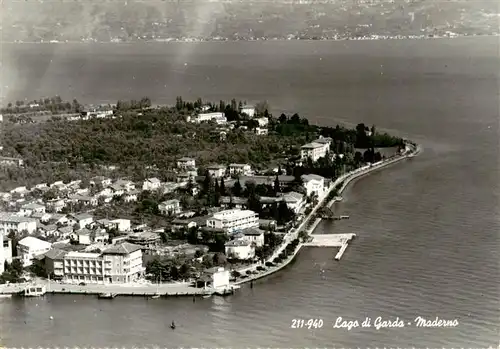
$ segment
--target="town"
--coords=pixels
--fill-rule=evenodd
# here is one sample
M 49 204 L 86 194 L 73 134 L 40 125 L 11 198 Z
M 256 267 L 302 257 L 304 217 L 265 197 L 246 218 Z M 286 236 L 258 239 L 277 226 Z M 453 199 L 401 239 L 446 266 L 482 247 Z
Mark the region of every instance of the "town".
M 300 241 L 306 241 L 308 237 L 302 227 L 312 219 L 320 203 L 337 195 L 335 180 L 350 171 L 376 164 L 409 151 L 407 142 L 359 124 L 355 130 L 312 126 L 298 116 L 273 118 L 266 103 L 250 106 L 233 100 L 229 105 L 184 102 L 179 96 L 175 109 L 188 111 L 181 122 L 192 127 L 209 127 L 215 143 L 224 142 L 234 134 L 255 137 L 288 137 L 278 133 L 294 133 L 294 126 L 302 133 L 305 124 L 308 128 L 307 143 L 291 150 L 277 166 L 262 166 L 258 159 L 251 163 L 203 163 L 188 154 L 179 154 L 169 166 L 169 174 L 141 178 L 121 177 L 115 166 L 110 165 L 113 174 L 17 186 L 0 194 L 3 210 L 0 214 L 0 283 L 28 282 L 34 277 L 49 279 L 57 283 L 80 286 L 129 284 L 154 285 L 172 282 L 189 282 L 227 286 L 229 281 L 240 282 L 276 267 L 294 251 Z M 76 102 L 67 106 L 73 112 L 64 120 L 52 118 L 51 122 L 84 123 L 125 118 L 124 113 L 133 111 L 135 117 L 156 112 L 147 98 L 137 102 L 119 102 L 116 106 L 83 108 Z M 10 123 L 23 127 L 13 115 L 26 114 L 26 109 L 43 109 L 43 101 L 10 106 Z M 28 166 L 21 157 L 6 156 L 1 159 L 4 170 L 21 170 Z M 225 275 L 226 281 L 220 282 L 220 275 Z

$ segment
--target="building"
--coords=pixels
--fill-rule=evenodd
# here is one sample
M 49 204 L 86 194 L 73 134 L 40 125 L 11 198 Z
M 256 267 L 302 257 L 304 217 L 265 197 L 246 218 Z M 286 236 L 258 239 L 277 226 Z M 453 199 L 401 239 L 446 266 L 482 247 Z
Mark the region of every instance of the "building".
M 25 216 L 30 216 L 35 213 L 45 213 L 45 206 L 40 204 L 34 203 L 29 203 L 22 205 L 19 214 Z
M 196 163 L 195 159 L 187 157 L 182 157 L 184 158 L 180 158 L 177 162 L 177 168 L 185 170 L 192 169 L 196 167 Z
M 301 159 L 304 161 L 310 159 L 314 162 L 321 158 L 326 156 L 326 155 L 330 150 L 330 146 L 332 142 L 332 139 L 328 137 L 321 137 L 316 140 L 301 147 Z
M 240 113 L 248 115 L 250 117 L 254 117 L 255 115 L 255 107 L 251 106 L 244 106 L 240 109 Z
M 126 237 L 126 241 L 133 244 L 138 245 L 149 248 L 153 248 L 155 247 L 161 242 L 161 238 L 159 234 L 152 232 L 139 232 L 137 233 L 133 233 Z
M 207 220 L 207 227 L 217 229 L 222 229 L 231 232 L 237 231 L 248 228 L 259 227 L 258 214 L 253 211 L 249 210 L 231 209 L 232 210 L 227 210 L 216 213 L 212 217 Z
M 37 228 L 37 224 L 36 219 L 21 216 L 9 213 L 3 212 L 0 215 L 0 233 L 7 235 L 12 231 L 19 233 L 25 230 L 29 234 L 33 234 Z
M 105 187 L 111 185 L 112 181 L 110 178 L 107 178 L 103 176 L 96 176 L 98 177 L 93 177 L 89 182 L 91 183 L 89 184 L 93 186 L 100 185 L 98 186 Z
M 226 166 L 215 164 L 217 165 L 212 165 L 207 167 L 207 170 L 211 177 L 214 178 L 221 178 L 225 177 L 226 173 Z
M 289 209 L 293 210 L 295 214 L 298 214 L 302 208 L 303 208 L 306 203 L 306 199 L 303 194 L 295 192 L 289 192 L 284 194 L 283 193 L 283 198 Z
M 222 208 L 228 209 L 235 208 L 240 209 L 244 209 L 248 207 L 248 199 L 246 198 L 240 197 L 226 196 L 222 196 L 224 197 L 220 197 L 220 204 Z
M 104 277 L 105 273 L 104 266 L 104 261 L 100 253 L 77 252 L 73 251 L 67 253 L 63 256 L 64 274 L 63 278 L 65 282 L 72 283 L 78 283 L 82 282 L 91 283 L 98 283 L 102 284 L 105 283 Z
M 245 240 L 236 239 L 228 242 L 225 245 L 225 253 L 228 259 L 234 259 L 245 260 L 250 259 L 255 257 L 255 249 L 254 245 L 250 242 Z
M 212 287 L 217 289 L 218 288 L 225 288 L 229 287 L 230 274 L 230 270 L 226 270 L 222 267 L 219 267 L 213 274 Z
M 126 242 L 125 243 L 111 247 L 103 251 L 102 255 L 104 260 L 105 276 L 107 278 L 107 282 L 112 283 L 127 283 L 135 281 L 141 277 L 144 273 L 145 269 L 142 264 L 142 248 L 143 247 Z
M 81 214 L 70 215 L 68 216 L 70 225 L 77 225 L 79 230 L 85 228 L 93 223 L 93 218 L 94 217 L 89 214 L 85 213 L 81 213 Z
M 64 256 L 69 252 L 56 248 L 54 248 L 45 253 L 44 258 L 44 262 L 47 273 L 51 278 L 59 280 L 64 277 Z
M 230 175 L 244 175 L 246 176 L 251 175 L 251 166 L 248 164 L 236 164 L 234 163 L 229 165 L 229 171 Z
M 24 160 L 19 158 L 9 157 L 0 156 L 0 166 L 15 166 L 22 167 L 24 164 Z
M 142 190 L 153 191 L 157 190 L 159 189 L 161 185 L 161 181 L 157 178 L 149 178 L 143 182 Z
M 110 224 L 114 226 L 120 232 L 130 231 L 131 229 L 131 221 L 128 219 L 115 219 L 110 221 Z
M 3 256 L 4 257 L 0 257 L 1 260 L 3 258 L 3 261 L 9 263 L 9 264 L 12 263 L 13 258 L 12 254 L 13 254 L 12 246 L 12 242 L 9 238 L 3 237 Z M 1 254 L 1 250 L 0 252 Z
M 47 252 L 51 249 L 52 244 L 48 242 L 41 240 L 31 236 L 29 236 L 22 239 L 18 242 L 17 249 L 17 253 L 19 257 L 20 257 L 24 267 L 32 265 L 32 259 L 36 256 L 38 256 Z
M 160 203 L 158 206 L 159 211 L 164 215 L 173 215 L 178 213 L 181 212 L 180 201 L 176 199 L 171 199 L 173 200 L 168 200 Z
M 302 175 L 301 178 L 303 182 L 303 184 L 306 189 L 307 196 L 310 197 L 311 195 L 315 195 L 319 196 L 323 194 L 325 189 L 324 184 L 326 183 L 325 182 L 324 178 L 318 175 L 310 174 L 306 175 Z
M 143 275 L 144 269 L 142 266 L 142 254 L 141 247 L 126 242 L 119 245 L 114 245 L 100 253 L 69 252 L 63 257 L 64 263 L 64 280 L 67 282 L 78 283 L 83 282 L 87 283 L 108 284 L 114 283 L 118 284 L 131 282 Z
M 63 199 L 57 198 L 55 199 L 53 199 L 46 202 L 46 205 L 47 209 L 52 211 L 53 212 L 59 212 L 63 210 L 66 205 L 65 201 Z
M 255 133 L 258 135 L 267 135 L 268 133 L 268 129 L 266 128 L 257 127 L 256 129 L 255 127 Z
M 75 195 L 70 198 L 70 199 L 72 202 L 79 203 L 86 206 L 97 206 L 98 204 L 98 198 L 96 197 L 85 195 Z
M 214 112 L 210 113 L 201 113 L 196 116 L 196 117 L 192 118 L 188 118 L 188 122 L 193 122 L 198 123 L 212 121 L 216 122 L 218 124 L 223 124 L 227 123 L 227 118 L 226 118 L 224 113 L 220 112 Z
M 240 239 L 247 241 L 254 244 L 255 247 L 259 247 L 263 246 L 265 242 L 264 237 L 264 231 L 262 231 L 257 228 L 248 228 L 250 229 L 245 229 L 241 231 L 240 235 L 241 235 Z
M 262 118 L 258 118 L 254 120 L 257 121 L 259 125 L 259 127 L 266 128 L 267 128 L 267 127 L 269 123 L 269 119 L 265 117 L 260 117 Z
M 315 162 L 316 161 L 321 158 L 326 156 L 327 150 L 327 149 L 324 144 L 316 143 L 312 142 L 312 143 L 305 144 L 305 145 L 301 147 L 301 158 L 304 162 L 305 160 L 310 159 Z

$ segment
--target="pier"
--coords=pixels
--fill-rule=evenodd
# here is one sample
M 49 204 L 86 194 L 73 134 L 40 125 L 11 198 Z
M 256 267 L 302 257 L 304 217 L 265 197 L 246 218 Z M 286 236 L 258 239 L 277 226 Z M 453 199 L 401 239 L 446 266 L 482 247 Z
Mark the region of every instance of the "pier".
M 323 234 L 311 235 L 312 240 L 303 244 L 303 246 L 308 247 L 341 247 L 335 257 L 336 260 L 340 260 L 346 250 L 348 246 L 349 241 L 353 240 L 356 236 L 356 234 L 353 233 L 349 234 Z

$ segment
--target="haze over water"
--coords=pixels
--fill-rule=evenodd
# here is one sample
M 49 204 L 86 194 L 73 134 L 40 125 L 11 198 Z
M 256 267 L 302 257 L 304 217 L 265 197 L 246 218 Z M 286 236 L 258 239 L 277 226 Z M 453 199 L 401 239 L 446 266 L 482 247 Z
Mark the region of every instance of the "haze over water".
M 283 271 L 237 292 L 233 297 L 198 300 L 123 298 L 107 301 L 81 296 L 47 296 L 43 299 L 22 299 L 0 300 L 0 343 L 6 346 L 80 346 L 257 347 L 359 347 L 392 346 L 439 347 L 498 346 L 499 334 L 499 250 L 499 63 L 497 38 L 466 38 L 454 40 L 334 42 L 253 42 L 182 44 L 84 45 L 3 45 L 3 86 L 8 100 L 60 94 L 63 98 L 96 103 L 149 96 L 154 103 L 173 103 L 176 95 L 213 100 L 239 98 L 254 102 L 267 98 L 276 115 L 282 111 L 297 112 L 314 123 L 354 125 L 361 122 L 408 137 L 424 145 L 423 155 L 358 180 L 344 194 L 344 202 L 336 204 L 337 212 L 352 216 L 347 222 L 322 222 L 315 233 L 352 232 L 359 234 L 340 262 L 333 261 L 334 250 L 322 248 L 302 249 L 294 263 Z M 436 328 L 354 329 L 350 331 L 330 328 L 337 317 L 361 321 L 366 317 L 413 321 L 417 316 L 459 320 L 457 328 Z M 325 324 L 321 330 L 291 329 L 292 319 L 322 318 Z M 178 326 L 174 332 L 167 328 L 173 319 Z

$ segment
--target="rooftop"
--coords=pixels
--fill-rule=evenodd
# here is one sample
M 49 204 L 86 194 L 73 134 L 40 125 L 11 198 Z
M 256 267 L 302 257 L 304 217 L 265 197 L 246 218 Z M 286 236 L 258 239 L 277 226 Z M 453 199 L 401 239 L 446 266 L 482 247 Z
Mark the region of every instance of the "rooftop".
M 309 181 L 313 180 L 318 181 L 324 181 L 324 177 L 318 175 L 312 174 L 308 174 L 306 175 L 302 175 L 301 178 L 304 181 Z
M 50 248 L 52 244 L 46 241 L 30 236 L 20 239 L 19 244 L 21 245 L 36 249 L 45 248 Z
M 68 258 L 85 258 L 96 259 L 100 257 L 100 254 L 98 253 L 82 252 L 74 251 L 70 251 L 72 252 L 68 252 L 64 257 L 65 259 Z
M 33 209 L 42 208 L 45 206 L 40 204 L 34 203 L 28 203 L 21 206 L 23 207 L 21 208 L 26 209 Z
M 187 157 L 183 157 L 178 160 L 180 162 L 186 162 L 195 161 L 195 159 Z
M 36 222 L 36 219 L 27 217 L 19 216 L 11 213 L 5 212 L 0 212 L 0 221 L 17 223 L 28 222 Z
M 60 249 L 54 248 L 45 253 L 45 257 L 47 257 L 51 259 L 61 259 L 69 252 Z
M 306 144 L 301 147 L 303 149 L 312 149 L 321 148 L 325 145 L 320 143 L 316 142 L 308 143 Z
M 213 219 L 223 220 L 232 219 L 241 219 L 246 218 L 250 216 L 254 216 L 258 215 L 253 211 L 249 210 L 245 210 L 233 209 L 231 210 L 226 210 L 218 212 L 213 215 Z
M 129 254 L 139 250 L 142 250 L 142 247 L 138 245 L 133 244 L 126 242 L 123 243 L 119 245 L 116 245 L 107 249 L 103 251 L 103 254 Z
M 251 242 L 245 240 L 235 239 L 237 240 L 233 240 L 226 243 L 225 246 L 235 246 L 233 247 L 242 246 L 247 246 L 251 245 Z

